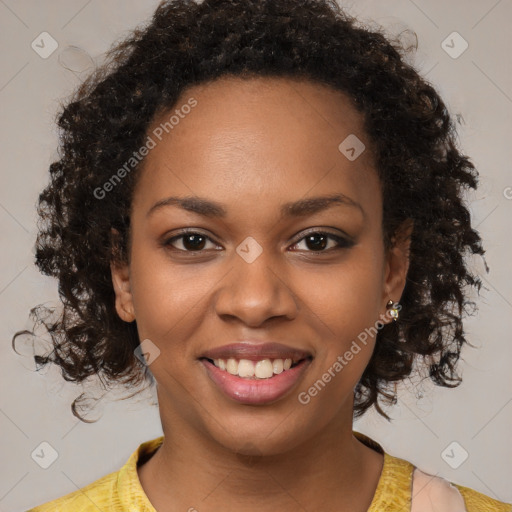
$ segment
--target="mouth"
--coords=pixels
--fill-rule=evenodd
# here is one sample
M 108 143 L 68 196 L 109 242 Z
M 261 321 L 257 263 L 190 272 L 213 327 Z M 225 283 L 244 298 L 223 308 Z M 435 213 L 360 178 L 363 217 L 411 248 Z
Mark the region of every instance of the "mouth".
M 239 403 L 254 405 L 270 403 L 288 395 L 297 384 L 313 360 L 313 355 L 306 351 L 275 343 L 256 344 L 248 342 L 241 342 L 209 350 L 198 358 L 206 370 L 208 377 L 225 396 Z
M 208 362 L 220 370 L 235 376 L 246 379 L 253 380 L 269 379 L 273 377 L 296 367 L 305 360 L 312 361 L 312 356 L 293 360 L 292 358 L 278 358 L 274 359 L 268 358 L 263 358 L 258 360 L 230 358 L 226 359 L 221 358 L 213 359 L 204 357 L 199 359 Z

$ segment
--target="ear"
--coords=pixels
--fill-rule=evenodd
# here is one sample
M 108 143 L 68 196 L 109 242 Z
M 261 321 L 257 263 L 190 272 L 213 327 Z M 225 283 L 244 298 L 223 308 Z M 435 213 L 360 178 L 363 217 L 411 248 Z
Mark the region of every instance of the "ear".
M 131 290 L 130 275 L 130 269 L 128 264 L 122 263 L 115 256 L 110 260 L 111 276 L 116 297 L 115 302 L 116 310 L 120 318 L 126 322 L 132 322 L 135 318 L 135 314 Z M 119 232 L 113 228 L 111 229 L 113 248 L 113 255 L 119 254 L 118 252 L 116 244 L 119 237 Z
M 397 230 L 391 241 L 393 246 L 388 250 L 386 257 L 384 280 L 384 287 L 383 285 L 384 294 L 382 298 L 384 311 L 386 311 L 386 305 L 389 300 L 398 303 L 405 287 L 410 261 L 410 243 L 414 224 L 412 219 L 406 219 Z

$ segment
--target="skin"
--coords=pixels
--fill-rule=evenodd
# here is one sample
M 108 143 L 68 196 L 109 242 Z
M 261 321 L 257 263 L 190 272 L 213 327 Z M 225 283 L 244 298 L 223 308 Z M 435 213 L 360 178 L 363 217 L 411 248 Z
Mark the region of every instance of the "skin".
M 385 317 L 388 299 L 399 301 L 404 288 L 409 263 L 407 235 L 385 253 L 382 232 L 382 195 L 370 143 L 363 129 L 363 119 L 343 93 L 316 83 L 280 78 L 239 79 L 227 76 L 216 81 L 191 87 L 178 100 L 176 109 L 193 97 L 199 102 L 148 155 L 134 193 L 131 216 L 132 240 L 129 265 L 111 264 L 118 316 L 128 322 L 136 319 L 140 340 L 150 339 L 161 351 L 150 367 L 155 378 L 165 441 L 156 454 L 138 469 L 141 486 L 158 512 L 176 510 L 225 511 L 368 510 L 382 470 L 383 456 L 358 441 L 352 433 L 354 389 L 370 359 L 376 340 L 370 336 L 357 355 L 305 406 L 298 401 L 298 393 L 308 390 L 349 347 L 361 332 Z M 272 403 L 261 405 L 240 404 L 225 396 L 211 381 L 198 357 L 207 349 L 245 339 L 278 342 L 310 351 L 315 358 L 292 392 Z M 316 213 L 280 220 L 279 213 L 282 203 L 335 193 L 346 195 L 361 206 L 336 205 Z M 169 196 L 200 196 L 222 203 L 228 214 L 223 218 L 208 218 L 175 206 L 162 207 L 147 217 L 148 210 L 158 201 Z M 354 239 L 354 245 L 339 248 L 332 238 L 324 249 L 316 238 L 311 244 L 304 238 L 309 227 Z M 367 147 L 355 161 L 348 160 L 337 147 L 350 134 L 355 134 Z M 165 247 L 164 243 L 187 226 L 210 238 L 196 249 L 182 238 Z M 264 250 L 251 264 L 238 255 L 235 249 L 250 235 Z M 155 120 L 148 133 L 172 115 L 172 111 Z

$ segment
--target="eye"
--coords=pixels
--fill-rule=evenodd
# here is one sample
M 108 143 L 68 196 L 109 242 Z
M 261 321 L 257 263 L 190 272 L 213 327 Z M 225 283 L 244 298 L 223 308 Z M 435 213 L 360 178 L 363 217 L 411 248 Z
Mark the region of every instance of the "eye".
M 200 252 L 205 250 L 205 246 L 208 241 L 212 243 L 216 247 L 217 247 L 211 239 L 207 236 L 199 232 L 189 231 L 180 234 L 164 241 L 163 246 L 170 246 L 174 247 L 177 251 L 188 252 Z M 178 247 L 174 245 L 177 241 L 182 248 Z
M 297 247 L 303 242 L 308 249 L 307 252 L 329 252 L 333 250 L 350 247 L 355 244 L 350 240 L 340 236 L 331 233 L 319 231 L 312 231 L 295 243 L 292 247 Z M 329 247 L 326 251 L 325 249 L 329 244 L 329 240 L 334 241 L 335 242 L 334 247 Z
M 305 243 L 306 249 L 298 249 L 308 252 L 328 252 L 339 249 L 348 248 L 354 245 L 354 242 L 344 237 L 327 232 L 321 231 L 311 231 L 292 245 L 291 248 L 298 247 L 301 243 Z M 218 247 L 211 238 L 200 232 L 190 231 L 186 231 L 164 241 L 163 246 L 167 247 L 171 246 L 179 252 L 194 253 L 200 253 L 205 250 L 208 242 L 212 243 L 214 250 Z M 329 247 L 329 241 L 334 242 L 334 246 Z

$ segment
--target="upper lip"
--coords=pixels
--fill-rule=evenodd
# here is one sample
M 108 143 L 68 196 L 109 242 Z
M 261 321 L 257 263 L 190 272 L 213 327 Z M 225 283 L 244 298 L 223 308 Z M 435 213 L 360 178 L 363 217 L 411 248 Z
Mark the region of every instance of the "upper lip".
M 244 341 L 213 348 L 203 353 L 199 358 L 216 359 L 227 359 L 231 358 L 238 359 L 246 359 L 256 361 L 264 359 L 292 359 L 293 363 L 312 356 L 310 352 L 278 343 L 274 342 L 257 343 L 248 341 Z

